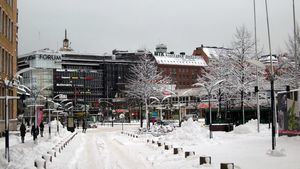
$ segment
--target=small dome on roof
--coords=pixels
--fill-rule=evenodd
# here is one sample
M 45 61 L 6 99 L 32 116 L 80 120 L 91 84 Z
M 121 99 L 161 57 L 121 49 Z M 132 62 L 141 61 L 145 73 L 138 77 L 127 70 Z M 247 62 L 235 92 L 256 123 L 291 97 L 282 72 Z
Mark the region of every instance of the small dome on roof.
M 161 53 L 167 53 L 167 46 L 164 44 L 160 44 L 156 45 L 156 49 L 155 47 L 156 51 L 156 52 Z

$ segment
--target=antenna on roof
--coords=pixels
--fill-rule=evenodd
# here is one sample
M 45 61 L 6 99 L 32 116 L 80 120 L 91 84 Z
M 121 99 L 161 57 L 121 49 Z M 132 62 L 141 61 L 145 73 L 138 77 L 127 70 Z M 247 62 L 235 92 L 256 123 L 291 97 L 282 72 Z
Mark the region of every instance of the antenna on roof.
M 65 29 L 65 39 L 67 39 L 67 29 Z

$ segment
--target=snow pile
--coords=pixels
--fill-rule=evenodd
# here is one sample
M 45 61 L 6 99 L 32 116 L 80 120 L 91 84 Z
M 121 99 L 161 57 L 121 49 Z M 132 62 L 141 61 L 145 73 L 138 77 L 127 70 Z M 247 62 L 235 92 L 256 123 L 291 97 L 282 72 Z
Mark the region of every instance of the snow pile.
M 251 120 L 246 123 L 247 124 L 236 126 L 238 127 L 235 127 L 233 132 L 236 134 L 244 134 L 257 133 L 257 120 Z
M 208 135 L 208 130 L 205 128 L 201 127 L 201 125 L 197 122 L 196 122 L 191 119 L 189 119 L 189 120 L 182 123 L 180 128 L 176 128 L 172 133 L 167 134 L 164 138 L 164 140 L 168 141 L 177 142 L 181 142 L 192 143 L 192 144 L 197 141 L 197 142 L 203 140 L 201 141 L 205 141 Z
M 276 157 L 286 156 L 285 151 L 285 149 L 275 150 L 277 149 L 273 150 L 270 150 L 270 148 L 267 152 L 268 155 Z

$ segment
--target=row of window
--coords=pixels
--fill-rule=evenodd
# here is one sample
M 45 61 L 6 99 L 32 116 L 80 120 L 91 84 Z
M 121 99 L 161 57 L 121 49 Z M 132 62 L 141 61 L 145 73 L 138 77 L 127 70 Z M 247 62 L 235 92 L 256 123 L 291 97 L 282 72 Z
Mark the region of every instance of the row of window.
M 177 71 L 180 72 L 187 73 L 192 72 L 190 73 L 198 72 L 199 69 L 184 68 L 168 68 L 162 67 L 161 66 L 160 71 L 167 72 L 172 72 L 176 73 Z
M 6 2 L 12 9 L 13 5 L 13 0 L 6 0 Z
M 13 42 L 13 29 L 14 25 L 12 19 L 10 19 L 6 12 L 0 7 L 0 34 L 1 34 L 5 37 L 11 42 Z
M 14 74 L 13 73 L 13 56 L 9 53 L 3 48 L 2 49 L 0 45 L 0 48 L 0 73 L 4 73 L 10 75 Z

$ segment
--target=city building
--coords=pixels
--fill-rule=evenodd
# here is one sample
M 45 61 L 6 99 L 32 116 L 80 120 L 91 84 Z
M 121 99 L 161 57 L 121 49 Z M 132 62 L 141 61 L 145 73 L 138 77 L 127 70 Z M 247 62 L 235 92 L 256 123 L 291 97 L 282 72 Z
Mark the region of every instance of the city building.
M 176 85 L 176 89 L 180 89 L 193 88 L 193 84 L 197 83 L 197 78 L 198 76 L 202 76 L 207 66 L 207 64 L 203 58 L 198 56 L 192 55 L 186 55 L 183 51 L 179 54 L 174 54 L 174 52 L 167 52 L 167 46 L 163 44 L 156 45 L 156 49 L 154 53 L 154 57 L 156 62 L 158 66 L 159 71 L 163 72 L 163 75 L 171 77 L 172 81 L 172 83 Z
M 18 19 L 17 0 L 1 0 L 0 3 L 0 96 L 6 96 L 4 81 L 5 79 L 11 82 L 17 70 L 16 65 L 17 57 L 18 49 L 17 51 L 18 41 L 18 27 L 17 25 Z M 9 120 L 10 129 L 14 130 L 16 129 L 17 107 L 17 99 L 10 99 L 8 105 L 9 116 Z M 0 133 L 4 132 L 5 106 L 5 100 L 0 98 Z M 16 96 L 16 90 L 12 88 L 8 88 L 8 96 Z
M 36 104 L 45 105 L 45 98 L 53 99 L 55 97 L 58 102 L 63 106 L 71 101 L 72 105 L 68 104 L 68 107 L 64 107 L 64 110 L 78 118 L 83 118 L 87 116 L 101 116 L 107 118 L 108 116 L 112 116 L 113 112 L 118 113 L 126 113 L 129 117 L 129 112 L 124 93 L 126 81 L 126 77 L 128 77 L 129 69 L 132 65 L 137 63 L 139 56 L 143 54 L 143 51 L 132 52 L 124 51 L 114 50 L 112 55 L 104 54 L 93 54 L 76 52 L 71 47 L 67 35 L 67 31 L 65 31 L 65 38 L 63 41 L 63 46 L 59 51 L 55 51 L 48 49 L 44 49 L 19 56 L 18 61 L 18 68 L 21 70 L 30 67 L 35 69 L 23 73 L 23 84 L 32 90 L 32 89 L 36 88 L 40 94 L 45 96 L 36 98 Z M 27 105 L 33 105 L 33 99 L 31 95 L 25 102 L 27 106 L 25 116 L 28 117 L 33 116 L 34 112 L 30 106 Z M 61 102 L 63 100 L 58 100 L 56 96 L 65 96 L 62 98 L 67 98 L 67 102 Z
M 212 46 L 207 46 L 201 45 L 201 47 L 197 47 L 193 52 L 193 55 L 200 56 L 203 58 L 208 65 L 214 65 L 212 64 L 217 62 L 220 60 L 218 59 L 220 59 L 228 54 L 229 48 L 219 47 L 214 47 L 216 46 L 210 47 Z M 209 63 L 213 63 L 211 64 Z

